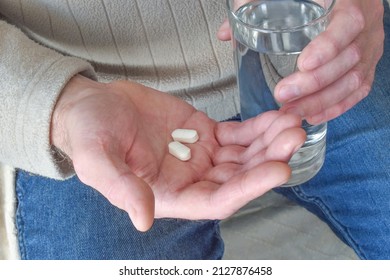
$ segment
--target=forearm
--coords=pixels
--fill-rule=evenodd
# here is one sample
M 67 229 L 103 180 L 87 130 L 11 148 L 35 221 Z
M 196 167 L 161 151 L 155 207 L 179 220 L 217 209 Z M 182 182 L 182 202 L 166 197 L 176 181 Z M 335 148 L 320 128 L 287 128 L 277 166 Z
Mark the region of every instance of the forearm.
M 65 162 L 63 158 L 59 157 L 51 145 L 50 140 L 50 130 L 52 113 L 61 90 L 72 77 L 79 73 L 91 77 L 95 75 L 91 66 L 84 61 L 76 58 L 64 56 L 52 50 L 38 44 L 31 40 L 18 29 L 4 21 L 0 21 L 0 76 L 0 127 L 0 161 L 15 167 L 52 178 L 63 178 L 69 176 L 73 173 L 71 165 Z

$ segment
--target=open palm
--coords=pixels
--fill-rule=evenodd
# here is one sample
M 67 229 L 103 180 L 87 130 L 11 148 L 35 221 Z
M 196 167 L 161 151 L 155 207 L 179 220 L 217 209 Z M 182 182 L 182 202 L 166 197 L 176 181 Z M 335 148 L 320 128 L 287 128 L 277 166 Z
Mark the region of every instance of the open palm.
M 71 157 L 76 173 L 83 182 L 93 187 L 103 194 L 111 203 L 128 212 L 135 226 L 140 230 L 146 230 L 151 227 L 154 218 L 169 217 L 192 219 L 222 219 L 232 214 L 251 200 L 288 180 L 290 172 L 287 162 L 293 153 L 305 141 L 305 134 L 300 128 L 300 118 L 280 112 L 270 112 L 242 123 L 236 122 L 228 122 L 218 123 L 183 101 L 164 93 L 133 83 L 123 81 L 82 91 L 76 102 L 67 102 L 62 118 L 65 138 L 61 149 Z M 198 142 L 188 145 L 192 152 L 192 158 L 185 163 L 168 154 L 168 143 L 172 141 L 171 132 L 177 128 L 189 128 L 198 130 L 200 138 Z

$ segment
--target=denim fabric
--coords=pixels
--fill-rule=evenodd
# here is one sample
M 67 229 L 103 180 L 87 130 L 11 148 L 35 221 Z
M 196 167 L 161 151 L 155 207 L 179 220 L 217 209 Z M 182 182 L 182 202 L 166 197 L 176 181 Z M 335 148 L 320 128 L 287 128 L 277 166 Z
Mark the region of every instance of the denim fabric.
M 223 254 L 223 243 L 219 234 L 219 224 L 215 221 L 189 221 L 173 219 L 166 219 L 156 220 L 152 229 L 145 233 L 138 232 L 133 226 L 127 214 L 123 211 L 113 206 L 102 196 L 96 191 L 80 182 L 77 177 L 64 181 L 56 181 L 19 171 L 17 175 L 17 196 L 18 200 L 17 223 L 20 250 L 22 259 L 165 259 L 220 259 Z
M 390 259 L 390 80 L 390 37 L 386 36 L 384 55 L 378 65 L 376 79 L 370 95 L 351 110 L 340 117 L 328 123 L 327 148 L 326 160 L 322 169 L 315 178 L 304 184 L 291 188 L 279 188 L 275 190 L 292 199 L 305 207 L 327 222 L 337 235 L 354 249 L 358 256 L 363 259 Z M 385 1 L 385 33 L 390 36 L 390 14 L 387 1 Z

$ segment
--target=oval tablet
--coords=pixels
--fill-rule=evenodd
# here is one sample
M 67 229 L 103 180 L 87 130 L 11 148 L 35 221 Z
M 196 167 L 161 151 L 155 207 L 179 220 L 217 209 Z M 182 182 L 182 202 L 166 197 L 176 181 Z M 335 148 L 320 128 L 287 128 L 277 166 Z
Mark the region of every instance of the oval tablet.
M 192 129 L 175 129 L 172 133 L 171 135 L 174 140 L 183 143 L 194 143 L 198 141 L 199 137 L 197 131 Z
M 191 157 L 191 149 L 177 141 L 174 141 L 168 144 L 169 152 L 169 153 L 177 158 L 182 161 L 188 161 Z

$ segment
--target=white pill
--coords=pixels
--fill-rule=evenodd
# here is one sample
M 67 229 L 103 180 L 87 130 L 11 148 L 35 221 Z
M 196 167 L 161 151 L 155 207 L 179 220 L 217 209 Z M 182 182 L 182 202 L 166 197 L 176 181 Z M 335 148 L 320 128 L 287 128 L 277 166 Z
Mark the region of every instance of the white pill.
M 195 143 L 199 138 L 197 131 L 192 129 L 175 129 L 172 133 L 171 135 L 174 140 L 183 143 Z
M 188 161 L 191 157 L 191 149 L 177 141 L 172 141 L 174 142 L 169 143 L 168 148 L 169 146 L 169 153 L 177 158 L 182 161 Z

